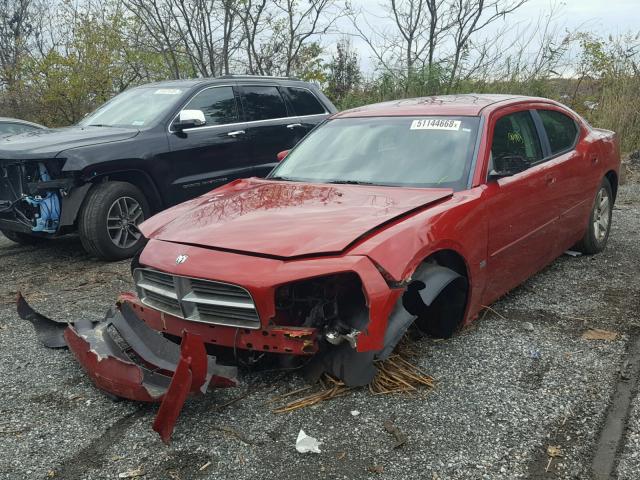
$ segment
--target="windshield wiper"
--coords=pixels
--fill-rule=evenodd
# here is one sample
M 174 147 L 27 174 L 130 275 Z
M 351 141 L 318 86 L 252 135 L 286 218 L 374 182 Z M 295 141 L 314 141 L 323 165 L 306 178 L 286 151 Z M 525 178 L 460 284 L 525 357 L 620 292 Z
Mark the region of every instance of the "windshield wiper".
M 102 124 L 90 124 L 86 126 L 101 127 L 112 127 L 112 125 Z
M 377 185 L 376 183 L 364 181 L 352 180 L 331 180 L 324 183 L 333 184 L 338 184 L 357 185 Z
M 268 177 L 267 180 L 275 180 L 292 181 L 300 181 L 293 178 L 281 176 L 270 176 L 272 177 Z

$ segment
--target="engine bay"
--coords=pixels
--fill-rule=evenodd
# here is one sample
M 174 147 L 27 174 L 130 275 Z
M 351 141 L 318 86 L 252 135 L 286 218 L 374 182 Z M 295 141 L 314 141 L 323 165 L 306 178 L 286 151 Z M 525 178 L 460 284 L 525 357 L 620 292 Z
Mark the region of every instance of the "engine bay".
M 22 224 L 33 232 L 53 234 L 57 232 L 60 223 L 61 211 L 61 197 L 64 190 L 54 184 L 47 161 L 37 162 L 20 162 L 1 164 L 0 169 L 0 218 L 11 220 Z

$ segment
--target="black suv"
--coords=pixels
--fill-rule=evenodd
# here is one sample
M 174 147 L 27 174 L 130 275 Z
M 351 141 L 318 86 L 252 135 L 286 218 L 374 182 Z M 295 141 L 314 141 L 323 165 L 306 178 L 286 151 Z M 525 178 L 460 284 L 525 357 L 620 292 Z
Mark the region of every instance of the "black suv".
M 237 178 L 266 175 L 277 162 L 277 153 L 292 147 L 315 126 L 336 110 L 330 101 L 312 84 L 288 78 L 225 76 L 220 78 L 162 82 L 141 86 L 123 92 L 86 117 L 76 126 L 60 129 L 36 131 L 0 139 L 0 230 L 8 238 L 19 243 L 34 243 L 45 237 L 69 233 L 77 229 L 86 250 L 97 257 L 112 260 L 129 257 L 137 251 L 144 240 L 135 225 L 158 211 L 198 195 Z

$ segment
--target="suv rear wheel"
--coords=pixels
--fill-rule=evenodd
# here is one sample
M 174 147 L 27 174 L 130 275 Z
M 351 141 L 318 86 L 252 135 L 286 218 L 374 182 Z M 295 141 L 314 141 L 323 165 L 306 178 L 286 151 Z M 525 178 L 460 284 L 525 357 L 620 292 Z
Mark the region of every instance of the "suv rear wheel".
M 106 260 L 118 260 L 131 257 L 144 245 L 144 238 L 136 227 L 148 217 L 150 212 L 148 202 L 140 190 L 130 183 L 113 181 L 99 184 L 90 190 L 81 210 L 79 220 L 79 232 L 82 243 L 87 252 L 99 258 Z

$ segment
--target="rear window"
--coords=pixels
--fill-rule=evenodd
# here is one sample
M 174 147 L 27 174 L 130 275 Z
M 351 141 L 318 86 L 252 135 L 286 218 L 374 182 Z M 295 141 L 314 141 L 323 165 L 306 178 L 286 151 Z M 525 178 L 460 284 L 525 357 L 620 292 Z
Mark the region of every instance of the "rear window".
M 550 143 L 551 153 L 554 154 L 569 150 L 574 146 L 578 133 L 578 129 L 576 124 L 573 119 L 555 110 L 537 110 L 540 116 Z
M 291 87 L 285 87 L 284 90 L 296 114 L 300 116 L 320 114 L 326 113 L 326 110 L 312 92 L 306 89 Z
M 237 115 L 236 102 L 232 87 L 215 87 L 208 88 L 198 93 L 183 109 L 190 110 L 200 110 L 204 113 L 206 121 L 206 125 L 211 125 L 232 123 L 237 121 Z
M 247 122 L 251 121 L 273 119 L 288 117 L 284 101 L 276 86 L 243 86 L 242 91 L 243 103 Z

